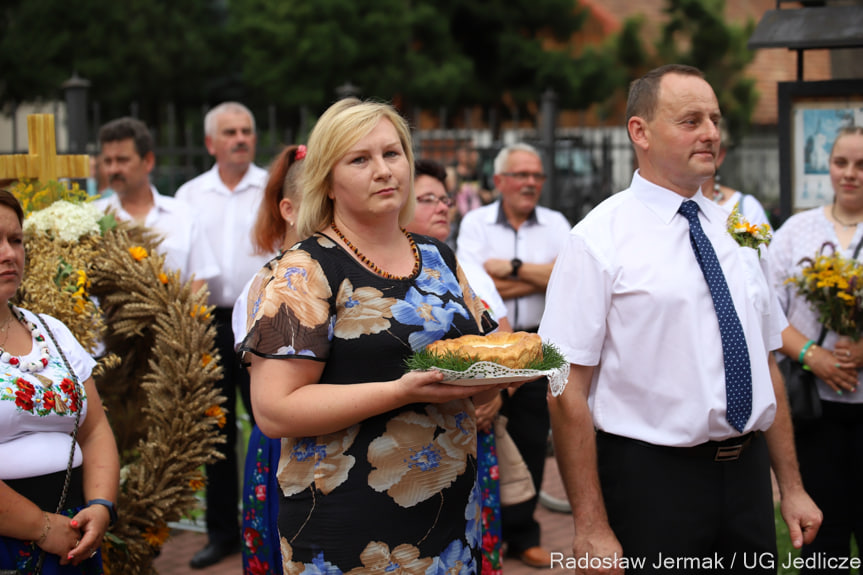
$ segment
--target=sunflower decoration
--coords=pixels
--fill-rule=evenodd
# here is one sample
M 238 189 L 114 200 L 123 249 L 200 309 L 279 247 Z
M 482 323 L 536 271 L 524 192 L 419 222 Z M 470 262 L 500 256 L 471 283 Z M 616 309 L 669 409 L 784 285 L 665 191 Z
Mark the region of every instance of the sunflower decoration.
M 212 385 L 221 374 L 206 290 L 193 291 L 189 283 L 181 284 L 178 273 L 164 270 L 164 257 L 158 253 L 160 238 L 148 229 L 119 222 L 92 206 L 85 191 L 53 182 L 19 181 L 11 189 L 24 207 L 27 269 L 16 303 L 35 312 L 46 313 L 64 322 L 88 351 L 101 358 L 94 376 L 120 450 L 121 482 L 118 505 L 119 520 L 105 538 L 103 553 L 106 573 L 153 574 L 152 560 L 170 534 L 168 524 L 181 518 L 199 505 L 195 495 L 204 482 L 199 468 L 219 457 L 216 446 L 225 440 L 218 433 L 224 419 L 223 398 Z
M 801 259 L 798 263 L 799 273 L 786 279 L 785 283 L 791 285 L 798 295 L 802 296 L 818 316 L 818 322 L 842 336 L 850 337 L 856 341 L 860 339 L 863 328 L 863 266 L 856 260 L 843 257 L 832 242 L 825 242 L 813 256 Z

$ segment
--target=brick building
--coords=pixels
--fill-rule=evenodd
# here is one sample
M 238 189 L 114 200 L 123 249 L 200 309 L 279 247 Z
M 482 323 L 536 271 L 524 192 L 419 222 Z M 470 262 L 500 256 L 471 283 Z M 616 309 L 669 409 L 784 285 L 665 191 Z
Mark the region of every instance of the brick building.
M 575 46 L 599 43 L 609 34 L 618 32 L 626 19 L 640 15 L 644 20 L 643 29 L 647 46 L 652 44 L 652 39 L 658 37 L 663 23 L 666 17 L 663 11 L 667 0 L 577 0 L 580 4 L 590 11 L 589 21 L 573 40 Z M 782 48 L 757 50 L 753 61 L 747 69 L 747 75 L 755 79 L 759 98 L 752 120 L 754 127 L 773 127 L 777 122 L 777 82 L 796 80 L 797 52 Z M 839 77 L 863 77 L 863 69 L 849 70 L 854 59 L 839 53 L 848 51 L 811 50 L 804 53 L 804 81 L 830 80 Z M 749 20 L 758 23 L 766 11 L 776 8 L 776 0 L 725 0 L 725 8 L 727 20 L 742 26 Z M 570 113 L 561 117 L 561 126 L 571 123 L 577 115 Z M 590 125 L 598 121 L 594 118 L 585 118 Z M 619 123 L 620 118 L 609 118 L 608 122 Z

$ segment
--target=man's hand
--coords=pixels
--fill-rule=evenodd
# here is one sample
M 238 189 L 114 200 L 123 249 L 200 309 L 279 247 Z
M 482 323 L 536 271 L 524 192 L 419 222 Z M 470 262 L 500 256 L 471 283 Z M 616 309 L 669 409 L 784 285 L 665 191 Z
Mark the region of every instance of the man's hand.
M 484 266 L 485 269 L 488 274 L 495 278 L 507 278 L 512 275 L 513 271 L 511 260 L 499 259 L 493 258 L 485 261 Z
M 610 527 L 606 523 L 596 528 L 585 529 L 583 525 L 579 525 L 576 529 L 576 533 L 573 544 L 573 553 L 576 558 L 585 556 L 589 558 L 587 569 L 575 569 L 576 575 L 623 575 L 624 570 L 620 565 L 623 554 L 622 547 Z
M 477 429 L 480 431 L 487 432 L 491 430 L 495 419 L 503 403 L 502 398 L 498 392 L 495 397 L 489 401 L 476 407 Z
M 783 495 L 781 502 L 781 513 L 789 529 L 789 536 L 795 549 L 799 549 L 805 544 L 810 544 L 814 539 L 823 520 L 823 514 L 814 502 L 804 490 L 800 489 L 791 494 Z

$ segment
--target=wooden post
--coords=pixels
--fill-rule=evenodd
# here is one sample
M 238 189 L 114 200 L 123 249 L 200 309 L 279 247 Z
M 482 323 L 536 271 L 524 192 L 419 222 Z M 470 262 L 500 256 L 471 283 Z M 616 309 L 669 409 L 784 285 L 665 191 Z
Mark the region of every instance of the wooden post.
M 28 116 L 28 154 L 0 155 L 0 180 L 37 179 L 43 183 L 61 178 L 85 178 L 90 176 L 89 155 L 57 155 L 56 146 L 54 116 L 50 114 L 35 114 Z

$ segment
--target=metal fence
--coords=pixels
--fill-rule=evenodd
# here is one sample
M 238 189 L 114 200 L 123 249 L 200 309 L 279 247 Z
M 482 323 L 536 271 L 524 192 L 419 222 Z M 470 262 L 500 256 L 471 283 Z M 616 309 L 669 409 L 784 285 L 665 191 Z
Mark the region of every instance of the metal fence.
M 499 141 L 492 141 L 488 130 L 419 132 L 414 135 L 417 155 L 449 163 L 454 161 L 455 150 L 460 142 L 472 142 L 480 154 L 484 187 L 491 189 L 492 160 L 502 146 L 518 141 L 528 142 L 536 147 L 543 156 L 549 177 L 540 204 L 561 211 L 573 225 L 605 198 L 629 187 L 636 164 L 634 153 L 625 128 L 621 126 L 600 128 L 558 128 L 551 143 L 543 142 L 536 130 L 515 130 L 502 133 Z M 774 223 L 778 225 L 779 179 L 779 148 L 775 132 L 768 130 L 745 138 L 729 151 L 719 173 L 723 184 L 756 197 L 761 201 Z
M 456 150 L 467 143 L 477 150 L 479 157 L 478 171 L 482 188 L 493 190 L 493 160 L 503 146 L 517 142 L 525 142 L 534 146 L 542 155 L 548 177 L 540 203 L 563 213 L 571 223 L 577 222 L 594 206 L 613 193 L 627 187 L 632 174 L 632 149 L 619 127 L 574 131 L 559 130 L 552 142 L 543 142 L 536 130 L 518 130 L 504 131 L 498 140 L 493 141 L 488 131 L 442 130 L 415 133 L 415 151 L 417 156 L 436 160 L 446 165 L 454 165 Z
M 535 129 L 504 129 L 495 137 L 488 128 L 431 130 L 414 131 L 415 156 L 434 159 L 446 165 L 454 165 L 457 149 L 465 144 L 471 144 L 480 154 L 480 174 L 485 188 L 492 189 L 493 158 L 502 146 L 518 141 L 530 142 L 542 153 L 549 178 L 541 200 L 542 204 L 562 212 L 573 224 L 580 220 L 589 210 L 611 194 L 628 187 L 636 162 L 624 126 L 600 128 L 556 128 L 552 131 Z M 207 108 L 202 106 L 185 124 L 179 122 L 173 106 L 167 105 L 158 126 L 150 126 L 156 143 L 156 166 L 152 174 L 153 184 L 163 193 L 172 195 L 180 185 L 211 167 L 212 161 L 204 146 L 203 121 Z M 774 133 L 768 132 L 748 139 L 731 151 L 721 171 L 723 183 L 757 196 L 769 209 L 779 199 L 778 143 Z M 313 120 L 305 110 L 293 118 L 279 117 L 274 106 L 270 106 L 262 113 L 256 112 L 258 138 L 257 163 L 265 167 L 284 145 L 302 142 Z M 99 125 L 112 118 L 103 118 L 98 103 L 93 103 L 85 115 L 89 121 L 83 149 L 72 149 L 75 139 L 61 132 L 66 129 L 62 119 L 68 117 L 65 103 L 45 104 L 58 116 L 58 150 L 62 153 L 95 153 L 98 148 L 96 141 Z M 26 113 L 17 114 L 12 111 L 11 126 L 11 149 L 0 149 L 0 153 L 23 153 L 26 148 Z M 544 112 L 543 118 L 556 117 L 555 110 Z M 138 110 L 133 103 L 128 114 L 135 116 Z M 415 110 L 413 116 L 418 117 L 421 111 Z

